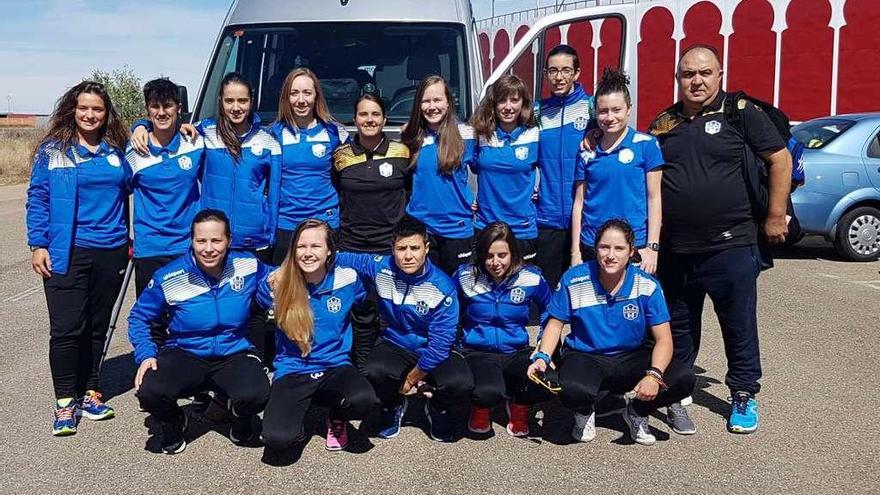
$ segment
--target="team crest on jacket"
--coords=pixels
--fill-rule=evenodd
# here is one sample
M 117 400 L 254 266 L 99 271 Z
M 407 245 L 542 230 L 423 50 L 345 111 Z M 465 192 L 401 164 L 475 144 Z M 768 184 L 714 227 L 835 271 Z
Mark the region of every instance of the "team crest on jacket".
M 393 168 L 391 164 L 387 162 L 383 162 L 379 167 L 379 174 L 383 177 L 387 178 L 391 176 L 393 172 Z
M 515 156 L 520 160 L 525 160 L 529 157 L 529 152 L 528 147 L 524 146 L 520 146 L 515 149 Z
M 340 298 L 333 296 L 327 300 L 327 310 L 333 313 L 338 313 L 342 306 L 342 302 Z
M 618 157 L 619 161 L 624 164 L 628 164 L 632 162 L 634 158 L 634 154 L 632 150 L 628 149 L 623 149 L 619 152 Z
M 424 316 L 428 314 L 429 310 L 429 308 L 428 304 L 424 301 L 421 300 L 416 303 L 416 312 L 420 315 Z
M 121 164 L 119 157 L 114 154 L 109 154 L 106 159 L 109 165 L 113 166 L 114 167 L 119 167 Z
M 580 131 L 585 130 L 588 124 L 588 119 L 582 116 L 577 118 L 574 120 L 573 125 L 575 129 Z
M 235 275 L 230 280 L 230 287 L 234 292 L 239 292 L 243 289 L 244 285 L 244 278 L 239 275 Z
M 183 156 L 178 159 L 178 164 L 180 169 L 183 170 L 190 170 L 192 167 L 192 160 L 187 156 Z
M 251 146 L 251 151 L 253 154 L 258 156 L 262 154 L 263 148 L 262 143 L 257 142 L 253 142 Z
M 623 309 L 623 316 L 628 320 L 635 320 L 639 314 L 639 310 L 637 305 L 633 304 L 627 304 Z
M 720 121 L 713 120 L 706 122 L 704 130 L 708 134 L 713 135 L 718 133 L 721 129 L 721 125 L 722 125 Z
M 325 156 L 326 152 L 326 145 L 325 145 L 321 143 L 317 143 L 312 145 L 311 149 L 314 156 L 318 158 Z
M 514 304 L 518 304 L 522 303 L 525 299 L 525 292 L 521 287 L 516 287 L 511 290 L 510 295 L 511 300 Z

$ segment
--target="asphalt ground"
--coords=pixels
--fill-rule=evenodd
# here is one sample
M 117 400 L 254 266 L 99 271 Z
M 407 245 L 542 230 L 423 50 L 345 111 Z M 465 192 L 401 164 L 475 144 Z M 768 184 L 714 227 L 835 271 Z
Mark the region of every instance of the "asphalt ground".
M 797 247 L 780 254 L 776 268 L 761 275 L 759 308 L 764 376 L 759 402 L 761 424 L 757 434 L 739 436 L 725 432 L 728 390 L 723 383 L 726 368 L 717 321 L 707 303 L 698 385 L 690 411 L 700 431 L 692 437 L 677 436 L 664 424 L 662 411 L 650 420 L 659 442 L 650 448 L 629 442 L 618 414 L 598 418 L 598 437 L 588 445 L 570 442 L 571 415 L 555 402 L 536 407 L 531 439 L 515 439 L 504 433 L 503 410 L 495 413 L 494 437 L 486 439 L 464 438 L 453 444 L 435 443 L 425 435 L 423 417 L 408 413 L 408 424 L 397 439 L 383 440 L 354 434 L 354 452 L 331 453 L 324 450 L 321 432 L 314 432 L 296 463 L 277 467 L 262 462 L 262 447 L 234 447 L 226 435 L 229 426 L 191 420 L 190 442 L 184 453 L 173 457 L 155 453 L 159 444 L 149 433 L 150 417 L 137 411 L 131 385 L 134 367 L 122 317 L 103 371 L 105 399 L 116 409 L 118 418 L 103 422 L 83 421 L 76 436 L 55 439 L 50 433 L 53 397 L 48 364 L 48 318 L 41 283 L 30 267 L 24 228 L 24 187 L 0 187 L 0 318 L 3 341 L 0 351 L 0 493 L 57 493 L 69 491 L 99 493 L 413 493 L 880 493 L 878 366 L 880 303 L 880 262 L 857 264 L 840 261 L 823 239 L 809 238 Z M 318 429 L 321 410 L 310 415 L 312 428 Z M 122 314 L 132 303 L 133 283 Z

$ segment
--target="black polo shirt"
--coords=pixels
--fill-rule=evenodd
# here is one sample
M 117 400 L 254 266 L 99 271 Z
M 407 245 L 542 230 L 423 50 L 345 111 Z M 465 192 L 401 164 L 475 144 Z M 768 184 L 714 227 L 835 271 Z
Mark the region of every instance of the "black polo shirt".
M 337 149 L 333 156 L 333 182 L 338 191 L 340 200 L 340 249 L 355 252 L 390 253 L 392 232 L 405 213 L 407 193 L 411 188 L 411 173 L 408 147 L 398 142 L 392 141 L 383 135 L 383 142 L 374 150 L 370 151 L 361 146 L 357 137 L 352 142 Z
M 691 118 L 683 116 L 681 102 L 658 116 L 651 125 L 650 132 L 658 138 L 666 164 L 663 172 L 662 191 L 663 214 L 661 244 L 674 252 L 683 253 L 707 252 L 755 244 L 757 240 L 757 224 L 754 218 L 743 172 L 743 164 L 745 139 L 756 153 L 776 152 L 784 148 L 785 144 L 771 121 L 763 111 L 746 99 L 736 102 L 744 133 L 726 122 L 724 110 L 725 92 L 720 92 L 716 99 L 699 114 Z

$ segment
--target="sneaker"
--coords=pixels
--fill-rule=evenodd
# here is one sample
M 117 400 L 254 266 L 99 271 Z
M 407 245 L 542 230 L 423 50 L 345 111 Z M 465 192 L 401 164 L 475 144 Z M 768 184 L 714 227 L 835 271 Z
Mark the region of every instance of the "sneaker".
M 89 390 L 80 401 L 78 412 L 81 416 L 91 420 L 100 420 L 115 418 L 115 412 L 112 407 L 103 403 L 101 400 L 102 394 L 93 390 Z
M 77 402 L 71 398 L 64 398 L 56 401 L 54 413 L 54 420 L 52 434 L 55 436 L 67 436 L 75 434 L 77 429 L 76 413 L 77 407 Z
M 230 428 L 229 437 L 232 442 L 238 445 L 249 442 L 254 436 L 255 432 L 254 423 L 257 415 L 246 415 L 244 416 L 235 416 Z
M 745 434 L 754 432 L 758 427 L 758 412 L 756 399 L 750 394 L 746 392 L 736 392 L 732 398 L 732 410 L 728 422 L 728 430 L 733 433 L 741 433 Z
M 516 437 L 525 437 L 529 435 L 528 416 L 529 410 L 529 406 L 525 405 L 517 404 L 508 401 L 506 407 L 509 419 L 506 430 L 509 435 Z
M 595 416 L 595 411 L 587 415 L 575 412 L 574 415 L 574 423 L 571 434 L 574 440 L 581 442 L 590 442 L 596 437 Z
M 631 402 L 629 403 L 622 414 L 624 420 L 628 426 L 630 431 L 630 436 L 634 442 L 644 445 L 652 445 L 656 442 L 656 438 L 650 433 L 649 426 L 649 418 L 638 414 L 634 409 Z
M 687 410 L 679 401 L 668 406 L 667 411 L 667 416 L 668 422 L 674 432 L 681 435 L 691 435 L 696 433 L 696 428 L 694 423 L 689 416 Z
M 213 399 L 211 395 L 207 392 L 199 392 L 194 394 L 191 401 L 192 410 L 200 413 L 204 413 L 207 408 L 210 404 Z
M 160 426 L 161 430 L 161 448 L 164 453 L 170 455 L 177 454 L 183 451 L 187 444 L 184 435 L 187 425 L 187 419 L 184 414 L 182 421 L 166 422 L 162 422 Z
M 380 429 L 377 434 L 380 438 L 387 439 L 393 438 L 399 435 L 401 428 L 402 421 L 408 406 L 407 398 L 403 398 L 402 402 L 397 406 L 393 408 L 387 408 L 383 407 L 380 412 Z
M 468 424 L 468 430 L 473 433 L 480 434 L 488 433 L 492 429 L 490 421 L 490 408 L 484 408 L 471 405 Z
M 338 451 L 345 450 L 347 447 L 349 442 L 348 433 L 348 422 L 343 420 L 332 420 L 328 418 L 326 422 L 327 426 L 327 431 L 325 445 L 326 450 L 331 451 Z
M 431 405 L 431 401 L 426 401 L 425 408 L 425 412 L 429 425 L 429 432 L 432 439 L 438 442 L 452 442 L 454 438 L 454 426 L 452 416 L 448 410 L 439 410 Z

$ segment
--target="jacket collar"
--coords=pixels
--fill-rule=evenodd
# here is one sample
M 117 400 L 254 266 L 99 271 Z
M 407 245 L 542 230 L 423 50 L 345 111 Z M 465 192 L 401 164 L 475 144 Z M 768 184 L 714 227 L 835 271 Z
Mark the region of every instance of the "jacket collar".
M 179 149 L 181 141 L 181 136 L 179 132 L 175 132 L 171 141 L 167 145 L 163 146 L 158 146 L 153 144 L 152 140 L 148 140 L 148 146 L 150 153 L 154 156 L 158 156 L 164 153 L 171 154 L 175 154 Z
M 552 105 L 566 106 L 585 98 L 586 94 L 581 83 L 575 82 L 571 91 L 568 95 L 562 96 L 551 95 L 547 100 L 548 103 Z
M 363 147 L 360 142 L 359 136 L 357 133 L 351 143 L 352 150 L 357 156 L 366 153 L 373 153 L 384 156 L 387 154 L 390 143 L 384 131 L 382 134 L 382 140 L 379 145 L 375 150 L 369 150 Z

